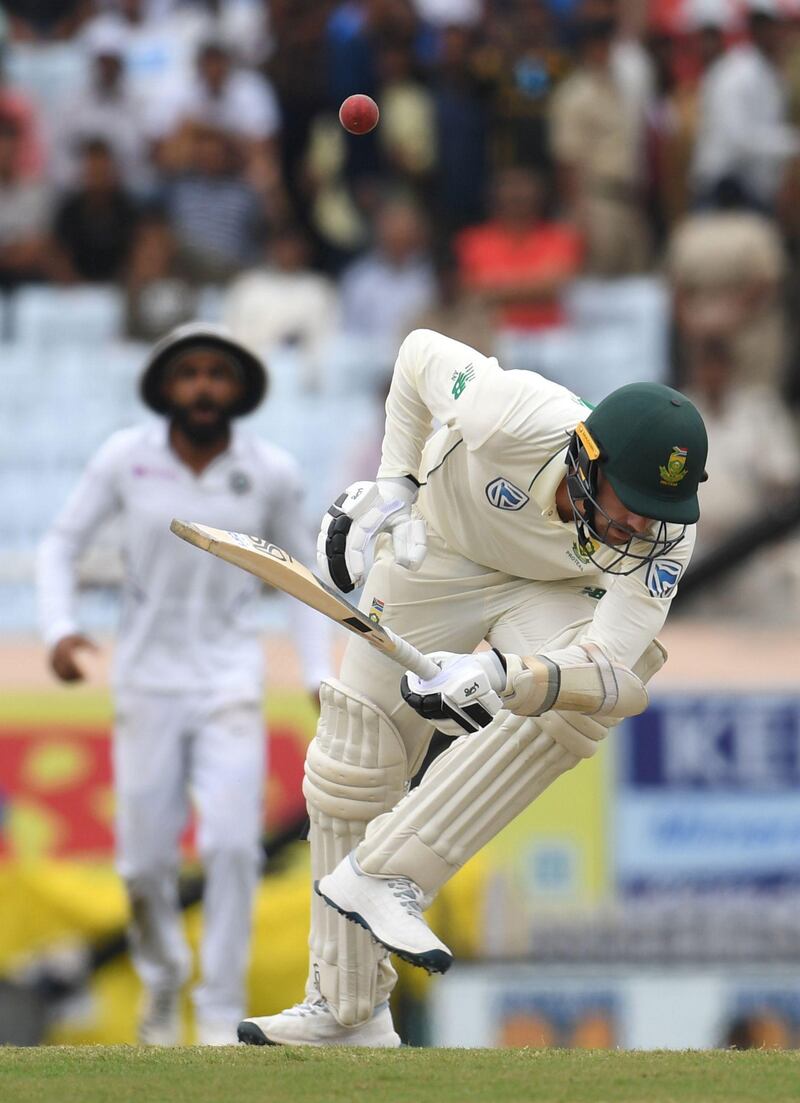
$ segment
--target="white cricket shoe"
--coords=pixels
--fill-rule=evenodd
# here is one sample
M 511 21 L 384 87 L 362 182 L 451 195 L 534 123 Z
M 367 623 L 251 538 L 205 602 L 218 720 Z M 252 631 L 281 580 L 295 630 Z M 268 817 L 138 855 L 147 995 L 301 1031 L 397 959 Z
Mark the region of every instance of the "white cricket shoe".
M 237 1045 L 237 1038 L 236 1029 L 230 1021 L 223 1021 L 198 1019 L 196 1025 L 197 1045 L 212 1046 Z
M 343 1027 L 335 1018 L 326 1000 L 322 996 L 296 1005 L 273 1016 L 246 1019 L 238 1025 L 239 1042 L 250 1045 L 357 1046 L 377 1048 L 395 1048 L 401 1046 L 400 1038 L 394 1030 L 388 1002 L 376 1007 L 370 1020 L 355 1027 Z
M 409 963 L 426 969 L 430 973 L 445 973 L 453 962 L 452 952 L 430 929 L 422 915 L 425 899 L 422 889 L 409 878 L 400 876 L 385 878 L 364 874 L 352 853 L 340 862 L 331 873 L 314 883 L 314 889 L 331 906 L 347 918 L 363 927 L 385 948 Z
M 143 1045 L 162 1046 L 176 1046 L 181 1042 L 180 990 L 163 989 L 159 990 L 146 990 L 143 1009 L 139 1022 L 138 1033 L 139 1043 Z

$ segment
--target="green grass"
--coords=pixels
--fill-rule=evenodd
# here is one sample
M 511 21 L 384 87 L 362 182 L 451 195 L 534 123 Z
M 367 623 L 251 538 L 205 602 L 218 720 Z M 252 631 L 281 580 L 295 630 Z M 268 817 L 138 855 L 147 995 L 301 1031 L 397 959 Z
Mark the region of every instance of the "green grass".
M 800 1051 L 729 1051 L 647 1052 L 551 1050 L 454 1050 L 406 1049 L 393 1051 L 234 1047 L 161 1050 L 129 1047 L 47 1047 L 35 1049 L 0 1048 L 0 1099 L 5 1103 L 233 1103 L 461 1103 L 679 1103 L 796 1102 L 800 1097 Z

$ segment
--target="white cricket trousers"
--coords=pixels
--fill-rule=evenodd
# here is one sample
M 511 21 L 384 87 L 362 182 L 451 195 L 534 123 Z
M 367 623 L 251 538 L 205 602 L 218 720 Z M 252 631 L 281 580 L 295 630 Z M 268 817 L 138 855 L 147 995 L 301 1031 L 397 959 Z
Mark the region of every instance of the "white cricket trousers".
M 236 1023 L 245 1013 L 245 984 L 249 955 L 253 898 L 260 870 L 263 783 L 266 757 L 266 739 L 260 705 L 256 701 L 213 706 L 192 694 L 141 693 L 125 690 L 117 693 L 113 753 L 116 800 L 116 863 L 128 891 L 132 915 L 130 931 L 133 963 L 143 983 L 151 990 L 176 989 L 187 980 L 192 966 L 178 905 L 179 841 L 193 803 L 198 817 L 198 847 L 206 878 L 203 902 L 203 929 L 200 952 L 200 981 L 193 994 L 197 1017 L 206 1021 Z

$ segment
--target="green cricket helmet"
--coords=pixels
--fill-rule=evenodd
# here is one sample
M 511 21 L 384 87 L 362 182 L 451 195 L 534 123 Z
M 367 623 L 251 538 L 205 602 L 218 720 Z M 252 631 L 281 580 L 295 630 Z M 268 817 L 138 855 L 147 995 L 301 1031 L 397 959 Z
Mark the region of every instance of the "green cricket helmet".
M 706 479 L 707 433 L 701 416 L 689 399 L 672 388 L 656 383 L 632 383 L 610 393 L 575 430 L 567 454 L 567 485 L 581 544 L 591 553 L 594 542 L 604 543 L 603 536 L 613 522 L 616 529 L 625 528 L 608 516 L 597 501 L 598 476 L 601 471 L 627 510 L 655 522 L 645 534 L 632 533 L 626 544 L 614 546 L 620 550 L 617 558 L 603 569 L 612 573 L 630 574 L 646 562 L 669 552 L 685 536 L 685 527 L 699 519 L 698 484 Z M 678 532 L 668 532 L 668 525 L 681 526 Z

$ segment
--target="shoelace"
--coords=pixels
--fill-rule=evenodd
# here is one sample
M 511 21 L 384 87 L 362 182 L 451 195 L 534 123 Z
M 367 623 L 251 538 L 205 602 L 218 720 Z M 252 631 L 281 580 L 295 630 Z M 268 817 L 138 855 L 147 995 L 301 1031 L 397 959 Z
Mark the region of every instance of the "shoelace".
M 327 1011 L 327 1001 L 323 998 L 311 1000 L 305 1000 L 293 1006 L 287 1013 L 295 1016 L 302 1017 L 314 1015 Z
M 422 905 L 423 895 L 422 890 L 406 877 L 402 879 L 388 879 L 387 884 L 393 890 L 393 894 L 410 917 L 424 922 L 422 915 Z

